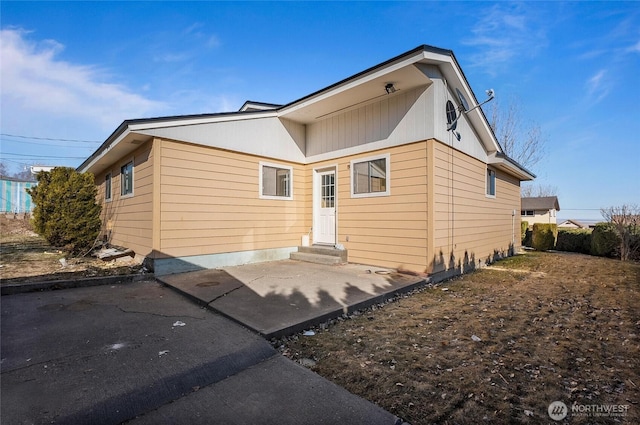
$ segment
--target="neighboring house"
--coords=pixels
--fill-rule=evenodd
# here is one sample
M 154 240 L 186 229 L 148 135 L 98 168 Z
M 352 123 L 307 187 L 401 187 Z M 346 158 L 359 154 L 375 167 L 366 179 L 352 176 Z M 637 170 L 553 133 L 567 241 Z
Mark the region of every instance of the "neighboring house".
M 283 106 L 248 101 L 239 112 L 126 120 L 78 169 L 95 174 L 103 207 L 105 237 L 113 244 L 130 248 L 152 264 L 157 274 L 288 258 L 308 235 L 312 243 L 347 249 L 349 262 L 408 270 L 421 273 L 459 272 L 509 254 L 519 246 L 520 182 L 536 177 L 504 154 L 480 107 L 464 75 L 452 51 L 424 45 Z M 469 110 L 465 113 L 458 108 L 466 103 Z
M 586 224 L 580 221 L 572 219 L 567 219 L 569 220 L 564 220 L 560 223 L 558 224 L 558 228 L 583 229 L 589 228 L 590 227 Z
M 38 173 L 42 171 L 47 172 L 49 172 L 56 168 L 55 166 L 49 166 L 37 165 L 33 165 L 35 166 L 31 166 L 30 169 L 31 173 L 35 176 Z
M 556 196 L 551 196 L 547 197 L 525 197 L 521 199 L 521 221 L 527 221 L 530 226 L 537 223 L 557 224 L 557 213 L 560 209 L 558 200 Z
M 31 213 L 34 206 L 31 197 L 25 190 L 36 185 L 38 182 L 2 176 L 4 177 L 0 177 L 0 195 L 1 213 Z
M 598 220 L 588 219 L 582 219 L 578 220 L 574 219 L 568 219 L 566 220 L 562 220 L 560 224 L 558 224 L 558 228 L 581 228 L 583 229 L 594 228 L 596 224 L 605 221 L 602 219 Z

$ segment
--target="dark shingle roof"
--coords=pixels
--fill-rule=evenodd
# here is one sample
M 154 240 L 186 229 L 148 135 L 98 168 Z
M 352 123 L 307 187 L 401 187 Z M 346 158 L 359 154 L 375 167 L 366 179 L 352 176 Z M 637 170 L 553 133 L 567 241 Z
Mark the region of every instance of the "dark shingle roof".
M 551 196 L 547 197 L 523 197 L 521 200 L 521 210 L 545 210 L 554 209 L 560 211 L 559 203 L 557 196 Z

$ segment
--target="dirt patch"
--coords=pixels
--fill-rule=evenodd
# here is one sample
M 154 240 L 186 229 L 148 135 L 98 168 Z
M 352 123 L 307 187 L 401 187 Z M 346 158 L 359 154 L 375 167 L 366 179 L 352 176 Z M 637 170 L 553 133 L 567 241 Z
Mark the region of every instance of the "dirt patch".
M 499 262 L 496 267 L 479 271 L 348 318 L 325 330 L 317 329 L 315 337 L 297 336 L 278 346 L 284 355 L 308 365 L 312 370 L 414 424 L 467 424 L 554 423 L 548 415 L 549 404 L 558 399 L 568 406 L 569 416 L 563 423 L 581 424 L 640 423 L 640 265 L 581 255 L 566 255 L 559 253 L 528 253 Z M 580 415 L 571 412 L 572 406 L 628 406 L 623 417 L 602 417 L 581 410 Z
M 0 284 L 4 285 L 16 283 L 74 279 L 90 277 L 118 275 L 137 273 L 141 271 L 142 266 L 129 257 L 107 262 L 92 257 L 72 258 L 66 253 L 48 245 L 46 241 L 34 232 L 28 220 L 22 215 L 17 216 L 0 214 Z

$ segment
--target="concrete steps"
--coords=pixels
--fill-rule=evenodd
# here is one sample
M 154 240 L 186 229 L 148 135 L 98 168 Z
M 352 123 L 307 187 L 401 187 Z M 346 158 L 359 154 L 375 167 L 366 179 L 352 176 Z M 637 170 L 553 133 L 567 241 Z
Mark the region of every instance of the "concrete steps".
M 290 259 L 295 260 L 328 265 L 342 264 L 347 262 L 348 255 L 347 250 L 340 250 L 336 249 L 332 246 L 327 246 L 315 245 L 310 247 L 300 246 L 298 248 L 298 252 L 292 252 L 290 255 Z

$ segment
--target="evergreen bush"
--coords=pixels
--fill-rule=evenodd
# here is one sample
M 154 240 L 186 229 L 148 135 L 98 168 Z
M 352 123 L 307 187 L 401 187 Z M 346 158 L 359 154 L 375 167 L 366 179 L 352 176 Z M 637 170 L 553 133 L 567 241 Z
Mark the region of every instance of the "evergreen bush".
M 73 254 L 84 253 L 92 247 L 99 233 L 101 225 L 100 215 L 101 207 L 96 201 L 97 189 L 94 183 L 94 176 L 89 173 L 78 173 L 75 169 L 67 167 L 57 167 L 49 172 L 40 172 L 37 176 L 38 185 L 28 190 L 35 205 L 32 222 L 36 232 L 42 236 L 52 245 L 66 250 Z
M 555 248 L 557 237 L 557 224 L 551 224 L 535 223 L 533 226 L 532 243 L 532 247 L 538 251 L 545 251 L 553 249 Z
M 526 221 L 521 221 L 521 241 L 524 246 L 524 244 L 528 228 L 528 222 Z
M 591 254 L 591 237 L 592 229 L 558 229 L 558 232 L 556 245 L 556 249 L 562 251 L 574 252 L 586 254 Z
M 635 226 L 631 229 L 630 250 L 630 259 L 636 261 L 640 261 L 640 226 Z
M 606 222 L 596 224 L 593 230 L 591 238 L 591 254 L 593 255 L 609 257 L 618 257 L 619 255 L 620 237 L 614 225 Z

